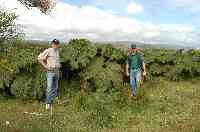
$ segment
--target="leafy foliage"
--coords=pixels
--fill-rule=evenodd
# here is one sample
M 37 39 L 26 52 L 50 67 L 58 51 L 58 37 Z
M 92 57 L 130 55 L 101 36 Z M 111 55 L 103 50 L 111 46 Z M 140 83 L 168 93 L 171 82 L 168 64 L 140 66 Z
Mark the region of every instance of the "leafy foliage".
M 12 128 L 5 125 L 0 126 L 2 131 L 69 131 L 86 131 L 90 132 L 101 131 L 142 131 L 146 132 L 151 131 L 178 131 L 182 130 L 189 131 L 194 130 L 198 131 L 200 122 L 199 113 L 199 79 L 190 79 L 199 77 L 199 71 L 200 63 L 191 58 L 200 56 L 200 51 L 196 50 L 192 50 L 184 52 L 170 50 L 156 49 L 152 49 L 144 50 L 144 55 L 147 66 L 148 78 L 153 80 L 149 81 L 139 88 L 139 93 L 137 97 L 130 97 L 131 91 L 126 79 L 123 79 L 123 68 L 126 58 L 126 53 L 114 48 L 110 45 L 93 45 L 90 41 L 80 39 L 71 41 L 62 47 L 62 69 L 63 73 L 60 82 L 60 91 L 62 99 L 62 105 L 55 105 L 54 114 L 50 116 L 42 116 L 42 119 L 37 116 L 24 116 L 23 111 L 44 113 L 43 106 L 38 103 L 31 104 L 29 103 L 23 103 L 19 100 L 8 100 L 4 101 L 5 95 L 4 93 L 9 90 L 15 97 L 27 100 L 33 99 L 38 100 L 42 99 L 46 88 L 46 83 L 45 70 L 37 63 L 36 58 L 38 54 L 44 50 L 48 46 L 25 44 L 21 41 L 11 41 L 7 44 L 0 45 L 0 95 L 1 103 L 0 122 L 11 121 Z M 189 78 L 191 81 L 184 81 Z M 165 81 L 167 80 L 176 80 L 174 81 Z M 8 113 L 11 109 L 13 111 Z
M 95 45 L 89 41 L 84 39 L 73 39 L 68 44 L 61 46 L 61 51 L 62 77 L 60 81 L 60 90 L 67 94 L 71 90 L 76 92 L 81 91 L 96 93 L 100 94 L 105 93 L 115 93 L 115 91 L 121 92 L 124 85 L 128 82 L 127 78 L 124 78 L 124 65 L 127 57 L 125 52 L 119 49 L 114 48 L 112 45 Z M 42 67 L 38 65 L 36 58 L 47 46 L 26 44 L 23 41 L 17 40 L 13 41 L 10 41 L 4 44 L 0 45 L 0 90 L 3 91 L 9 90 L 14 96 L 22 98 L 28 98 L 40 100 L 44 97 L 44 91 L 46 87 L 46 80 L 45 71 Z M 147 78 L 151 80 L 155 78 L 160 77 L 170 80 L 178 81 L 180 80 L 199 77 L 200 73 L 199 69 L 200 65 L 199 61 L 193 61 L 193 57 L 200 56 L 200 51 L 192 50 L 185 52 L 181 52 L 172 50 L 158 49 L 149 49 L 143 51 L 147 68 L 148 75 Z M 62 94 L 63 97 L 66 94 Z
M 17 32 L 17 27 L 15 23 L 15 21 L 17 17 L 18 16 L 14 13 L 16 12 L 9 11 L 1 7 L 0 8 L 0 43 L 4 41 L 9 39 L 14 38 L 19 35 L 18 30 Z
M 104 57 L 105 59 L 105 61 L 116 61 L 118 63 L 123 64 L 123 63 L 126 59 L 125 53 L 123 53 L 123 51 L 119 49 L 114 48 L 111 44 L 105 44 L 103 45 L 99 45 L 98 47 L 98 51 L 99 55 Z
M 168 50 L 157 49 L 153 49 L 151 50 L 145 51 L 145 59 L 147 64 L 147 68 L 149 72 L 149 76 L 154 77 L 152 76 L 157 76 L 164 77 L 171 80 L 177 80 L 191 78 L 198 77 L 200 73 L 199 71 L 200 63 L 193 61 L 192 57 L 193 58 L 195 56 L 199 56 L 200 51 L 188 51 L 184 53 L 176 52 L 178 51 Z
M 86 67 L 90 62 L 92 58 L 96 55 L 97 51 L 95 46 L 89 41 L 84 39 L 74 39 L 70 41 L 68 45 L 64 46 L 62 50 L 62 62 L 69 62 L 70 65 L 72 69 L 82 69 Z
M 41 100 L 43 98 L 46 85 L 46 75 L 44 70 L 42 70 L 40 66 L 33 66 L 34 70 L 35 71 L 30 72 L 24 71 L 26 72 L 22 71 L 21 70 L 20 74 L 17 74 L 15 79 L 11 87 L 11 93 L 15 95 L 16 97 L 26 99 L 32 99 Z
M 40 9 L 42 13 L 47 13 L 51 11 L 55 5 L 55 2 L 52 0 L 17 0 L 20 2 L 28 8 L 32 7 L 36 7 Z
M 40 76 L 42 72 L 42 68 L 35 68 L 37 63 L 36 57 L 42 49 L 44 49 L 42 46 L 38 47 L 26 45 L 21 42 L 17 41 L 10 41 L 9 44 L 5 44 L 1 45 L 2 49 L 2 51 L 0 55 L 0 84 L 4 84 L 5 86 L 10 88 L 14 95 L 25 97 L 30 95 L 28 94 L 34 94 L 34 96 L 38 96 L 38 94 L 31 93 L 33 92 L 27 89 L 29 89 L 36 90 L 41 87 L 39 82 L 45 79 L 45 76 Z M 46 83 L 42 82 L 42 86 Z M 36 97 L 31 96 L 34 98 Z
M 87 88 L 92 90 L 93 91 L 104 93 L 104 92 L 112 90 L 112 88 L 119 88 L 122 84 L 122 80 L 121 67 L 119 64 L 115 63 L 105 63 L 105 59 L 102 57 L 95 57 L 88 67 L 80 73 L 80 74 L 82 85 L 83 88 L 87 89 Z

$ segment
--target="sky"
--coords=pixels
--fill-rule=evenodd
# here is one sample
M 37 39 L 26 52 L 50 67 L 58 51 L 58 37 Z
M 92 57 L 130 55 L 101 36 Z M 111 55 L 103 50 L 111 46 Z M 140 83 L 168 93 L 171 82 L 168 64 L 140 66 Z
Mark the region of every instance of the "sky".
M 141 42 L 149 44 L 176 44 L 187 46 L 195 46 L 200 47 L 200 0 L 57 0 L 56 6 L 49 15 L 42 14 L 38 9 L 34 8 L 29 10 L 18 2 L 17 0 L 0 0 L 0 5 L 3 7 L 14 10 L 18 15 L 16 22 L 22 29 L 25 34 L 25 38 L 28 40 L 52 40 L 53 38 L 57 38 L 63 41 L 67 41 L 73 38 L 85 38 L 94 41 L 132 41 Z

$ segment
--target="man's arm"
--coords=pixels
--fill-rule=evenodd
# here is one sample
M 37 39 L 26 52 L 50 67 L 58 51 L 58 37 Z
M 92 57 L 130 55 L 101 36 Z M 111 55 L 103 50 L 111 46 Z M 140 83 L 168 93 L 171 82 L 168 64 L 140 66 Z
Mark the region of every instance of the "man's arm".
M 126 67 L 126 75 L 129 76 L 129 64 L 127 62 Z
M 44 68 L 49 69 L 48 64 L 47 66 L 47 62 L 48 54 L 49 54 L 48 50 L 45 50 L 45 51 L 41 53 L 38 57 L 38 60 L 39 62 Z
M 143 75 L 144 76 L 146 76 L 146 65 L 144 61 L 142 63 Z
M 49 68 L 47 65 L 47 64 L 45 60 L 39 60 L 38 58 L 39 63 L 46 69 L 50 69 Z
M 145 76 L 146 76 L 146 66 L 144 58 L 144 57 L 141 53 L 140 57 L 141 61 L 142 75 Z

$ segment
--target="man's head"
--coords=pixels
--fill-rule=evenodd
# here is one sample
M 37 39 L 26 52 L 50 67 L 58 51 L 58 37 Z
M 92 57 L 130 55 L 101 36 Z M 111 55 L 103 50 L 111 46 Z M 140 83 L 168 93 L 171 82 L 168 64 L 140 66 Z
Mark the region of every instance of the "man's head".
M 56 49 L 60 47 L 60 43 L 59 40 L 55 39 L 53 41 L 52 39 L 51 45 L 52 43 L 52 48 L 55 48 Z
M 130 48 L 131 52 L 136 52 L 137 51 L 137 47 L 136 44 L 131 44 Z

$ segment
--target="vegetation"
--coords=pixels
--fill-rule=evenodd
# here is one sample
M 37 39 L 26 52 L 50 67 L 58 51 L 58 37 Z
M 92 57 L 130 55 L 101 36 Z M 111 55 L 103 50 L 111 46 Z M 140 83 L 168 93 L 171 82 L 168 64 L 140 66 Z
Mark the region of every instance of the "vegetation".
M 199 68 L 200 64 L 199 62 L 193 60 L 192 58 L 195 56 L 200 56 L 200 52 L 199 51 L 191 50 L 188 51 L 183 53 L 184 52 L 175 51 L 163 50 L 157 49 L 159 50 L 149 50 L 146 52 L 145 52 L 147 67 L 148 70 L 149 68 L 150 76 L 165 77 L 166 79 L 175 80 L 177 81 L 182 79 L 188 79 L 196 77 L 198 77 L 200 74 Z
M 20 35 L 22 35 L 23 34 L 19 32 L 19 28 L 18 27 L 15 23 L 15 21 L 17 17 L 16 13 L 12 10 L 8 10 L 2 6 L 0 6 L 0 43 L 1 43 L 6 40 L 9 40 L 15 38 Z M 51 0 L 17 0 L 20 2 L 28 8 L 36 7 L 40 9 L 42 13 L 48 14 L 53 8 L 55 6 L 55 2 Z
M 17 0 L 20 2 L 28 8 L 35 7 L 39 8 L 41 11 L 41 12 L 46 14 L 47 13 L 51 11 L 55 5 L 55 2 L 51 0 Z
M 0 6 L 0 43 L 6 40 L 12 39 L 18 36 L 19 34 L 18 30 L 17 32 L 17 27 L 15 23 L 15 18 L 16 20 L 17 16 L 14 12 L 10 11 L 9 11 L 5 9 Z
M 65 82 L 65 80 L 70 83 L 79 78 L 80 88 L 85 91 L 96 92 L 101 91 L 101 93 L 115 91 L 119 91 L 124 85 L 128 85 L 127 83 L 128 81 L 125 76 L 124 71 L 124 65 L 126 61 L 126 53 L 109 45 L 93 45 L 90 41 L 82 39 L 75 39 L 66 44 L 64 44 L 61 49 L 62 73 L 62 82 Z M 27 97 L 38 100 L 42 99 L 45 86 L 45 70 L 37 63 L 37 59 L 38 54 L 44 50 L 47 46 L 37 45 L 31 45 L 23 44 L 23 41 L 17 40 L 17 41 L 6 42 L 10 44 L 1 44 L 0 65 L 0 76 L 1 80 L 0 83 L 0 87 L 4 94 L 13 95 L 17 97 Z M 184 53 L 179 53 L 181 52 L 171 50 L 155 49 L 144 50 L 144 55 L 147 66 L 148 72 L 147 80 L 152 80 L 158 77 L 163 78 L 167 80 L 177 81 L 184 80 L 192 78 L 199 77 L 200 73 L 200 63 L 191 59 L 195 56 L 200 56 L 200 51 L 191 50 Z M 60 89 L 66 89 L 68 85 L 63 85 L 67 86 Z M 22 82 L 23 80 L 27 80 L 26 82 Z
M 95 132 L 93 131 L 111 132 L 115 131 L 122 132 L 139 131 L 158 132 L 162 131 L 166 132 L 173 131 L 178 132 L 199 131 L 200 129 L 198 125 L 200 122 L 199 100 L 200 96 L 199 87 L 200 63 L 192 58 L 200 56 L 200 51 L 196 50 L 190 50 L 185 52 L 172 50 L 160 49 L 143 49 L 144 56 L 147 66 L 147 76 L 144 83 L 140 89 L 139 95 L 134 98 L 131 97 L 130 88 L 127 78 L 124 73 L 124 67 L 127 56 L 126 52 L 115 48 L 111 45 L 96 45 L 89 41 L 84 39 L 73 39 L 69 43 L 61 45 L 61 66 L 62 75 L 60 81 L 59 97 L 62 104 L 56 104 L 52 115 L 44 111 L 42 102 L 45 96 L 44 91 L 46 88 L 46 79 L 45 70 L 37 63 L 37 55 L 49 46 L 36 44 L 30 45 L 21 40 L 7 41 L 0 45 L 0 115 L 0 130 L 5 131 L 23 131 L 31 132 L 52 131 L 57 132 L 72 131 Z
M 15 100 L 0 100 L 0 130 L 4 132 L 47 132 L 49 131 L 56 132 L 126 132 L 140 131 L 141 132 L 199 132 L 200 114 L 199 107 L 200 100 L 199 81 L 195 80 L 176 82 L 161 80 L 154 80 L 156 81 L 146 82 L 142 88 L 141 95 L 136 98 L 131 98 L 129 95 L 130 91 L 126 88 L 123 88 L 121 93 L 117 94 L 88 94 L 76 91 L 76 89 L 72 87 L 68 87 L 69 89 L 64 98 L 61 99 L 62 104 L 55 104 L 52 115 L 48 112 L 44 111 L 44 105 L 36 102 L 32 103 L 28 103 L 27 101 Z

